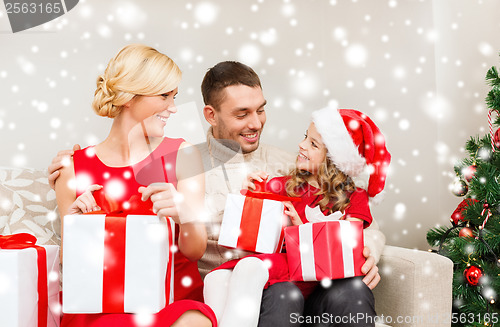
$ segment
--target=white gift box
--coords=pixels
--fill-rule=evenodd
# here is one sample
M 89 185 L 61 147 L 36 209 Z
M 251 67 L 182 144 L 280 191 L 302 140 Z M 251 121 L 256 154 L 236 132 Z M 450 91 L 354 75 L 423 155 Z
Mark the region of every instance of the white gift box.
M 38 326 L 38 281 L 37 250 L 33 248 L 25 249 L 0 249 L 0 325 L 12 327 L 46 327 L 44 326 Z M 47 266 L 48 292 L 48 304 L 47 327 L 58 327 L 60 323 L 59 284 L 59 246 L 53 245 L 42 246 L 46 249 Z
M 275 253 L 281 250 L 284 233 L 283 228 L 286 217 L 284 214 L 284 206 L 282 202 L 273 200 L 253 198 L 237 194 L 228 194 L 223 218 L 219 235 L 218 244 L 227 247 L 262 253 Z
M 167 303 L 173 302 L 173 257 L 171 249 L 176 224 L 170 219 L 161 219 L 155 215 L 129 215 L 120 219 L 126 219 L 125 228 L 125 241 L 124 258 L 115 258 L 119 260 L 124 260 L 124 275 L 122 312 L 133 313 L 156 313 L 165 307 Z M 67 215 L 64 219 L 63 250 L 63 301 L 62 312 L 67 313 L 105 313 L 106 304 L 104 298 L 104 291 L 108 286 L 104 285 L 105 229 L 106 214 L 90 214 L 88 215 Z

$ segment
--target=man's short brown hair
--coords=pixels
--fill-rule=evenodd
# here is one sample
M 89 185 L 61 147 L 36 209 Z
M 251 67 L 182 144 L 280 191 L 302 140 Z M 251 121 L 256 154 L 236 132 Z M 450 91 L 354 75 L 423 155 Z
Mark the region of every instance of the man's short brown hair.
M 236 85 L 245 85 L 251 87 L 258 87 L 262 88 L 260 80 L 258 76 L 252 68 L 239 62 L 231 61 L 225 61 L 217 64 L 208 70 L 204 77 L 201 87 L 204 103 L 213 107 L 217 110 L 224 97 L 223 91 L 226 87 Z

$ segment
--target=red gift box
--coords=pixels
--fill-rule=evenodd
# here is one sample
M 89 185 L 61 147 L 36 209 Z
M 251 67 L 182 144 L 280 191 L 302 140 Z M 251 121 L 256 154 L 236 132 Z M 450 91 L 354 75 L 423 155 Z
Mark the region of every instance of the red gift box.
M 285 228 L 285 238 L 290 275 L 290 279 L 294 281 L 319 281 L 325 278 L 330 279 L 338 279 L 364 275 L 361 273 L 361 268 L 365 261 L 363 254 L 364 243 L 363 240 L 363 222 L 341 220 L 313 223 L 309 223 L 297 226 L 293 226 Z

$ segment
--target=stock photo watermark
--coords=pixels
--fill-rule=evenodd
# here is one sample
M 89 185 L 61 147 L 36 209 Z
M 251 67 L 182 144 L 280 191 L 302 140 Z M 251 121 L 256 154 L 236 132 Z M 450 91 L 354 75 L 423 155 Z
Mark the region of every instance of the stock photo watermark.
M 79 0 L 4 0 L 5 9 L 11 26 L 12 32 L 15 33 L 22 31 L 41 25 L 61 16 L 68 12 L 78 4 Z
M 417 324 L 434 325 L 446 323 L 489 323 L 497 323 L 500 318 L 497 313 L 484 313 L 480 314 L 468 313 L 450 313 L 449 315 L 439 314 L 434 314 L 410 316 L 397 316 L 393 317 L 388 315 L 372 316 L 362 313 L 340 316 L 327 313 L 324 313 L 320 315 L 305 316 L 297 313 L 292 313 L 290 316 L 290 322 L 302 324 L 305 323 L 341 324 L 360 324 L 362 325 L 375 323 L 392 324 L 390 323 L 405 324 Z

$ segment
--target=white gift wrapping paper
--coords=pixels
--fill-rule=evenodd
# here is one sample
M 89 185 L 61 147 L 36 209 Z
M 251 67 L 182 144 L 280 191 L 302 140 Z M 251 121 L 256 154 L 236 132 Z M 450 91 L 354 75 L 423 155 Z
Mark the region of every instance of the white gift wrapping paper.
M 125 268 L 124 303 L 124 312 L 133 313 L 156 313 L 173 301 L 173 259 L 169 262 L 169 250 L 172 245 L 169 241 L 175 234 L 175 223 L 170 219 L 161 219 L 154 215 L 127 215 L 126 227 Z M 105 214 L 95 215 L 69 215 L 64 217 L 63 274 L 63 303 L 62 312 L 67 313 L 102 313 L 103 285 L 103 271 L 105 220 Z M 167 270 L 167 265 L 171 266 L 170 291 L 167 303 L 165 290 L 165 281 Z M 168 235 L 167 222 L 171 227 L 172 235 Z
M 283 223 L 285 218 L 284 211 L 284 206 L 282 202 L 264 199 L 263 204 L 259 229 L 255 247 L 255 252 L 264 253 L 273 253 L 277 252 L 281 249 L 282 231 Z M 237 248 L 238 238 L 245 237 L 244 233 L 240 229 L 243 209 L 245 201 L 245 196 L 237 194 L 228 194 L 219 236 L 218 244 L 226 247 Z
M 1 326 L 24 327 L 38 327 L 38 300 L 37 281 L 38 277 L 37 258 L 37 250 L 32 248 L 18 250 L 8 249 L 0 249 L 0 308 Z M 61 308 L 59 302 L 59 292 L 60 288 L 59 279 L 59 246 L 55 245 L 45 245 L 47 261 L 48 299 L 48 307 L 47 327 L 59 327 L 60 323 L 60 316 Z

